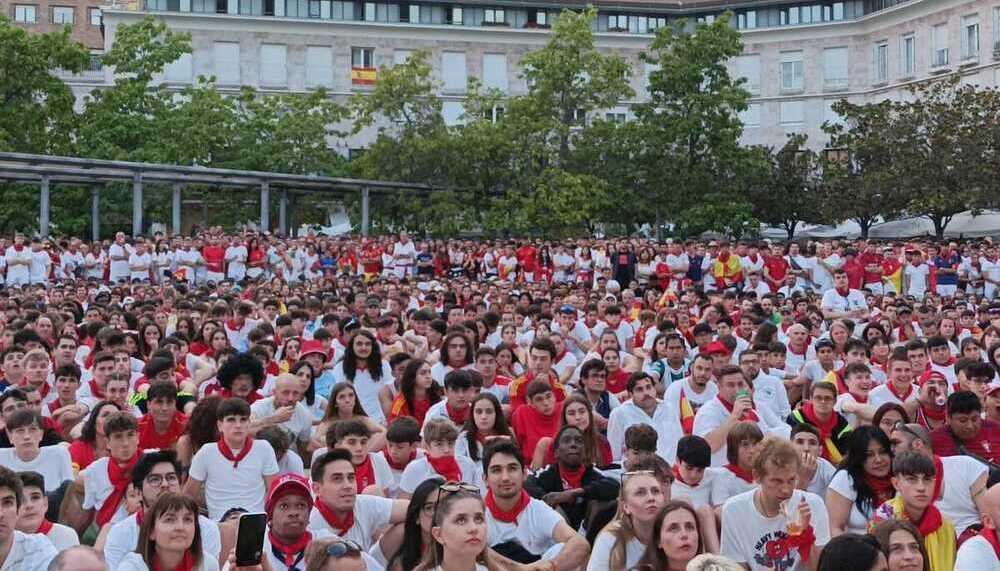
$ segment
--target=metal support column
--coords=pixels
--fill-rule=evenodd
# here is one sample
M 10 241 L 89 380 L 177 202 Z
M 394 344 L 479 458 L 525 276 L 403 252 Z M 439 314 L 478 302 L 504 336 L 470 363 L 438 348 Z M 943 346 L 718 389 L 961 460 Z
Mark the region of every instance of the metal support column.
M 50 178 L 46 175 L 42 175 L 40 185 L 40 204 L 39 231 L 42 238 L 48 238 L 49 234 L 50 216 Z
M 369 235 L 370 218 L 369 203 L 370 195 L 368 187 L 362 187 L 361 204 L 361 233 L 364 237 Z
M 288 194 L 287 190 L 282 190 L 279 205 L 279 232 L 283 237 L 288 235 L 287 219 L 288 199 Z
M 100 185 L 95 185 L 91 187 L 91 207 L 92 229 L 92 240 L 97 242 L 100 238 Z
M 132 235 L 135 237 L 142 235 L 143 221 L 143 185 L 141 175 L 136 173 L 133 179 L 133 205 Z
M 269 231 L 269 198 L 270 200 L 269 186 L 269 182 L 262 182 L 260 189 L 260 231 L 265 232 Z
M 181 235 L 181 215 L 182 193 L 182 185 L 178 183 L 175 183 L 172 188 L 172 230 L 175 235 Z

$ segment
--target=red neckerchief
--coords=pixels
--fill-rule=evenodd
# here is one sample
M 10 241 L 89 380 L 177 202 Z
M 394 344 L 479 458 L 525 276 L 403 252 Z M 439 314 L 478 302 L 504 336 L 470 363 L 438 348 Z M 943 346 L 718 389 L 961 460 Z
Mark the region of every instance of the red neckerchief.
M 144 509 L 141 505 L 135 514 L 137 524 L 140 528 L 142 524 L 144 519 Z
M 239 454 L 235 455 L 234 454 L 229 446 L 225 441 L 224 437 L 220 436 L 218 443 L 218 448 L 221 454 L 228 460 L 233 462 L 233 468 L 237 470 L 239 462 L 247 456 L 251 450 L 253 445 L 253 438 L 248 436 L 245 441 L 243 446 Z
M 892 498 L 895 493 L 890 476 L 880 477 L 875 477 L 866 473 L 864 476 L 865 481 L 875 496 L 874 503 L 877 507 Z
M 676 481 L 678 481 L 690 487 L 694 488 L 698 486 L 698 484 L 692 484 L 686 481 L 683 477 L 679 467 L 679 464 L 675 464 L 672 468 L 672 472 Z
M 742 480 L 752 485 L 753 481 L 752 473 L 746 471 L 737 465 L 729 463 L 725 464 L 725 468 Z
M 458 425 L 463 425 L 468 418 L 471 410 L 471 405 L 462 411 L 455 411 L 446 401 L 445 408 L 448 416 L 452 422 Z
M 181 561 L 176 566 L 169 570 L 161 567 L 158 560 L 154 557 L 154 559 L 151 571 L 192 571 L 194 568 L 194 559 L 191 550 L 185 551 Z
M 92 395 L 100 399 L 104 399 L 106 398 L 104 393 L 98 386 L 95 380 L 91 379 L 89 383 L 90 390 Z
M 47 405 L 49 409 L 50 415 L 63 406 L 58 399 L 51 402 Z
M 117 511 L 119 506 L 124 498 L 128 485 L 131 481 L 131 473 L 140 456 L 138 449 L 133 457 L 123 466 L 119 466 L 115 460 L 109 457 L 107 463 L 108 477 L 113 489 L 100 508 L 96 516 L 96 521 L 100 527 L 111 521 Z
M 835 288 L 837 294 L 841 296 L 842 297 L 847 298 L 850 292 L 850 288 L 846 288 Z
M 355 470 L 357 489 L 358 493 L 360 493 L 369 486 L 376 483 L 375 473 L 373 463 L 370 456 L 367 453 L 363 462 L 359 465 L 355 466 Z
M 805 343 L 801 352 L 795 350 L 793 344 L 789 343 L 787 347 L 787 350 L 796 355 L 803 357 L 805 357 L 809 347 L 809 342 Z
M 848 393 L 860 404 L 867 404 L 868 400 L 868 396 L 862 396 L 852 392 Z
M 895 389 L 894 385 L 891 380 L 886 384 L 891 393 L 902 402 L 905 403 L 910 395 L 912 394 L 914 389 L 912 383 L 909 385 L 908 389 L 905 394 L 901 394 Z
M 806 402 L 801 409 L 804 416 L 810 423 L 818 429 L 821 434 L 821 440 L 831 439 L 838 420 L 836 413 L 831 414 L 829 419 L 825 422 L 822 422 L 815 413 L 812 402 Z
M 922 402 L 920 402 L 918 411 L 924 416 L 929 419 L 936 421 L 944 421 L 946 415 L 946 411 L 944 407 L 937 411 L 926 407 Z
M 35 532 L 37 533 L 46 535 L 50 532 L 53 527 L 54 523 L 45 518 L 44 517 L 42 521 Z
M 355 515 L 353 510 L 349 511 L 347 516 L 341 519 L 321 500 L 317 498 L 315 505 L 316 508 L 326 522 L 339 536 L 344 537 L 354 525 L 355 521 Z
M 23 251 L 24 247 L 23 245 L 16 245 L 17 244 L 13 245 L 13 247 L 17 253 Z
M 46 382 L 44 382 L 38 390 L 43 400 L 47 397 L 51 389 L 50 385 Z
M 898 331 L 897 336 L 898 340 L 901 342 L 908 341 L 910 337 L 906 334 L 904 326 L 900 326 L 897 330 Z
M 383 448 L 382 453 L 388 464 L 392 470 L 399 471 L 403 470 L 406 466 L 415 459 L 417 454 L 416 449 L 412 451 L 408 459 L 405 463 L 396 463 L 389 452 L 388 453 L 388 448 Z
M 462 481 L 462 473 L 454 455 L 451 455 L 433 458 L 428 455 L 426 459 L 435 472 L 445 478 L 446 481 Z
M 759 422 L 760 419 L 753 408 L 750 408 L 744 413 L 740 419 L 740 421 L 748 421 Z M 723 405 L 727 411 L 731 413 L 733 409 L 733 404 L 727 401 L 720 396 L 717 396 L 717 398 Z
M 522 490 L 520 498 L 518 502 L 511 511 L 503 511 L 496 503 L 492 490 L 488 490 L 485 500 L 485 505 L 493 517 L 498 521 L 505 523 L 516 523 L 518 517 L 528 506 L 531 498 L 526 491 Z
M 312 535 L 308 530 L 293 544 L 286 544 L 277 539 L 272 530 L 268 532 L 268 539 L 271 545 L 273 554 L 279 557 L 287 568 L 293 568 L 302 557 L 307 546 L 312 540 Z
M 562 480 L 563 490 L 572 490 L 582 488 L 582 478 L 586 470 L 586 466 L 582 464 L 575 470 L 571 471 L 561 465 L 557 467 Z
M 997 558 L 1000 559 L 1000 542 L 997 537 L 996 530 L 984 527 L 980 532 L 979 536 L 986 540 L 992 547 Z
M 944 472 L 942 459 L 938 455 L 934 455 L 933 460 L 935 467 L 935 483 L 933 491 L 932 502 L 934 502 L 940 499 L 943 485 Z
M 258 391 L 254 390 L 249 393 L 246 397 L 240 397 L 233 394 L 229 389 L 221 388 L 218 393 L 224 398 L 241 398 L 245 400 L 248 404 L 252 404 L 258 400 L 264 398 Z
M 925 510 L 919 522 L 913 522 L 924 538 L 935 532 L 941 527 L 943 520 L 941 513 L 932 501 Z

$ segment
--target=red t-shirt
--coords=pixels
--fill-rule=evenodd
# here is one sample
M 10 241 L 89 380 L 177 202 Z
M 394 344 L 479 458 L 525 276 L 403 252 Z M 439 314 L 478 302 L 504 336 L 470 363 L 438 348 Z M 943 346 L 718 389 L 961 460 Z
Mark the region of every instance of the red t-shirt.
M 782 256 L 765 256 L 764 266 L 768 271 L 771 281 L 776 282 L 780 285 L 783 281 L 787 273 L 789 266 L 788 262 Z
M 96 453 L 90 444 L 78 439 L 71 443 L 68 450 L 70 454 L 73 469 L 77 473 L 87 468 L 93 462 L 97 459 Z
M 531 273 L 537 270 L 537 252 L 535 248 L 530 246 L 522 246 L 516 250 L 516 258 L 526 273 L 527 272 Z
M 517 378 L 510 384 L 509 395 L 511 410 L 515 410 L 528 403 L 527 402 L 526 394 L 528 385 L 535 379 L 534 373 L 529 371 L 528 373 Z M 564 401 L 567 395 L 565 387 L 559 382 L 558 378 L 554 372 L 550 371 L 549 378 L 549 382 L 554 394 L 557 403 Z
M 843 268 L 848 277 L 848 284 L 850 289 L 861 289 L 864 275 L 864 267 L 860 261 L 856 258 L 851 262 L 845 262 Z
M 861 254 L 858 259 L 862 267 L 864 268 L 868 266 L 882 266 L 883 258 L 882 256 L 876 253 L 870 253 L 866 252 Z M 881 283 L 881 274 L 869 272 L 865 271 L 863 277 L 863 284 L 872 284 Z
M 522 406 L 515 410 L 511 418 L 511 427 L 521 447 L 526 460 L 532 458 L 536 447 L 540 439 L 544 437 L 554 437 L 559 427 L 561 405 L 557 405 L 551 415 L 543 416 L 533 406 Z
M 1000 462 L 1000 425 L 990 420 L 983 420 L 981 428 L 977 438 L 962 443 L 969 452 L 996 464 Z M 954 456 L 961 455 L 956 445 L 950 429 L 946 424 L 932 431 L 932 450 L 939 456 Z
M 202 254 L 206 263 L 207 271 L 220 273 L 224 272 L 224 265 L 225 251 L 222 247 L 206 246 L 203 249 Z
M 177 441 L 184 431 L 187 420 L 187 416 L 180 412 L 175 412 L 174 416 L 166 434 L 161 434 L 157 433 L 154 426 L 152 415 L 148 414 L 142 417 L 138 422 L 139 432 L 139 450 L 152 449 L 171 449 L 175 446 Z

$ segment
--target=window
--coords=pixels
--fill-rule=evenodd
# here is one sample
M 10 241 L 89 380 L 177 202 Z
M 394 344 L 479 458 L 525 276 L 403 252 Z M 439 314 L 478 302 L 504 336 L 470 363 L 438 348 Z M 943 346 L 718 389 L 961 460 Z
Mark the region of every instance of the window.
M 740 112 L 739 117 L 744 126 L 745 127 L 750 128 L 759 127 L 760 125 L 761 104 L 757 103 L 750 103 L 745 111 Z
M 823 57 L 823 67 L 824 89 L 831 90 L 846 89 L 849 83 L 848 66 L 848 47 L 824 48 Z
M 73 25 L 74 21 L 74 8 L 70 7 L 56 6 L 52 8 L 52 24 L 69 25 Z
M 832 20 L 839 21 L 844 19 L 844 2 L 835 2 L 832 6 Z
M 647 26 L 648 31 L 651 33 L 657 29 L 662 28 L 667 26 L 667 19 L 664 17 L 648 17 Z
M 888 72 L 888 44 L 884 40 L 875 44 L 873 55 L 873 81 L 876 83 L 883 83 L 887 82 L 889 77 Z
M 993 24 L 992 26 L 993 34 L 992 38 L 993 42 L 993 49 L 994 53 L 1000 52 L 1000 7 L 994 7 L 992 11 L 992 20 Z
M 497 123 L 502 119 L 504 112 L 504 107 L 496 106 L 491 109 L 485 110 L 485 118 L 493 123 Z
M 215 75 L 218 83 L 222 85 L 238 85 L 240 82 L 240 47 L 239 43 L 233 42 L 215 42 L 213 45 L 213 59 Z
M 89 20 L 91 26 L 100 27 L 103 23 L 102 17 L 102 13 L 100 8 L 89 8 Z
M 412 3 L 409 7 L 409 12 L 408 17 L 410 23 L 420 23 L 420 6 Z
M 821 5 L 815 5 L 811 6 L 802 6 L 799 10 L 799 15 L 800 23 L 806 24 L 809 23 L 817 23 L 821 21 L 821 13 L 822 9 Z
M 483 84 L 486 89 L 497 89 L 503 92 L 507 92 L 508 88 L 507 54 L 484 54 L 483 59 Z
M 970 59 L 974 59 L 979 57 L 979 15 L 965 16 L 962 19 L 961 51 L 963 60 Z
M 910 77 L 914 76 L 916 71 L 915 66 L 915 58 L 916 54 L 915 41 L 915 37 L 913 33 L 902 36 L 900 49 L 901 53 L 901 72 L 904 77 Z
M 605 117 L 606 121 L 614 123 L 623 123 L 626 121 L 627 117 L 625 112 L 606 112 Z
M 36 6 L 32 5 L 15 5 L 15 22 L 30 24 L 36 23 Z
M 754 10 L 745 11 L 740 13 L 737 18 L 737 25 L 738 29 L 753 29 L 757 27 L 757 12 Z
M 571 122 L 572 125 L 585 125 L 587 117 L 585 110 L 577 108 L 573 110 Z
M 172 83 L 191 83 L 193 74 L 192 54 L 186 53 L 181 55 L 178 59 L 165 66 L 164 73 L 165 81 Z
M 608 17 L 608 31 L 628 31 L 628 18 L 626 15 L 618 14 L 610 14 Z
M 528 23 L 529 27 L 549 27 L 551 24 L 551 20 L 547 11 L 540 9 L 528 9 Z
M 465 112 L 462 103 L 457 101 L 444 101 L 442 104 L 442 110 L 441 115 L 446 126 L 453 126 L 462 123 L 462 117 Z
M 505 10 L 501 8 L 486 8 L 484 11 L 484 18 L 483 23 L 487 25 L 506 25 Z
M 782 60 L 781 65 L 781 87 L 783 91 L 796 91 L 804 89 L 804 68 L 801 51 L 794 51 L 792 52 L 783 52 L 781 55 Z
M 373 2 L 366 2 L 364 5 L 364 21 L 369 21 L 369 22 L 377 20 L 377 5 Z
M 758 95 L 760 92 L 760 56 L 756 54 L 738 56 L 736 59 L 735 71 L 737 76 L 745 79 L 744 88 L 753 95 Z
M 453 6 L 447 8 L 447 23 L 454 25 L 463 25 L 463 8 L 459 6 Z
M 351 52 L 352 56 L 351 79 L 353 85 L 375 85 L 377 78 L 377 71 L 374 66 L 374 48 L 351 47 Z
M 103 52 L 100 50 L 91 50 L 86 71 L 94 73 L 100 73 L 103 69 Z M 189 53 L 184 55 L 190 55 Z
M 273 44 L 262 44 L 260 50 L 260 85 L 265 86 L 284 87 L 287 83 L 287 67 L 286 63 L 287 53 L 287 48 L 285 45 Z
M 467 78 L 466 57 L 465 53 L 453 52 L 444 52 L 442 55 L 442 68 L 443 90 L 451 92 L 464 92 L 467 84 Z
M 932 35 L 933 41 L 932 66 L 946 66 L 949 62 L 948 37 L 947 28 L 945 24 L 941 24 L 933 27 Z
M 790 126 L 800 125 L 804 123 L 804 108 L 803 101 L 799 100 L 785 101 L 780 103 L 780 121 L 781 125 Z
M 796 25 L 800 23 L 800 7 L 796 6 L 781 10 L 779 13 L 779 21 L 780 25 Z
M 412 50 L 400 49 L 396 49 L 393 54 L 393 65 L 399 65 L 405 63 L 409 58 L 412 53 Z
M 332 49 L 327 46 L 307 46 L 306 55 L 306 76 L 305 80 L 307 88 L 324 87 L 328 87 L 332 85 L 333 68 L 333 62 Z

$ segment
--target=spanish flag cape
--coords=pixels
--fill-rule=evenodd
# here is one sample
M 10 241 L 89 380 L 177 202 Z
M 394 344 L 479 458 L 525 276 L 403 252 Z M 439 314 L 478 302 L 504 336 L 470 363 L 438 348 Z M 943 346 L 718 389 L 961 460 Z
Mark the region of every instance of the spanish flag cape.
M 878 523 L 891 519 L 899 519 L 909 521 L 915 525 L 923 536 L 931 571 L 953 571 L 957 550 L 955 529 L 953 523 L 944 518 L 933 502 L 927 508 L 919 521 L 914 521 L 906 514 L 901 496 L 897 496 L 885 502 L 874 511 L 872 519 L 869 523 L 869 530 L 873 529 Z
M 679 400 L 680 422 L 683 433 L 685 436 L 693 434 L 693 427 L 695 418 L 695 414 L 693 409 L 683 390 L 681 390 Z

